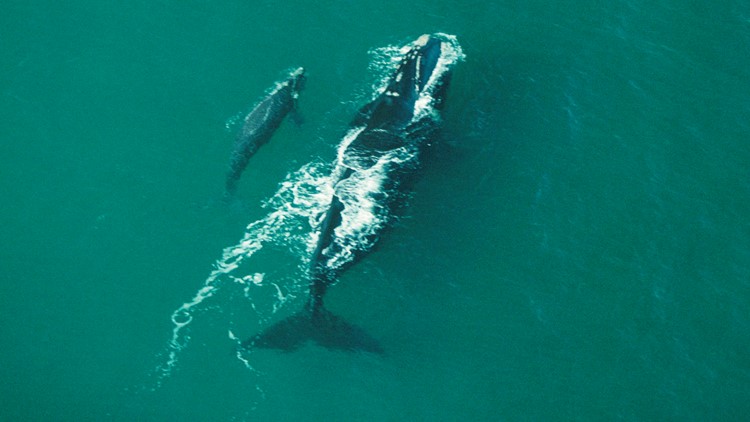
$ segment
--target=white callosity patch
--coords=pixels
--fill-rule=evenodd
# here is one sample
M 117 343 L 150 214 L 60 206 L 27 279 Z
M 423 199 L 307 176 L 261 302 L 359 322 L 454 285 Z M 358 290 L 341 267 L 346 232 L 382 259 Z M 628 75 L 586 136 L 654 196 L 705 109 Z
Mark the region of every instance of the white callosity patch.
M 465 60 L 465 55 L 456 37 L 452 35 L 441 33 L 431 34 L 441 41 L 441 53 L 434 71 L 420 94 L 415 111 L 415 119 L 422 117 L 425 111 L 429 111 L 433 102 L 433 96 L 443 76 L 448 72 L 459 62 Z M 372 71 L 381 77 L 372 87 L 373 100 L 384 93 L 392 76 L 405 56 L 412 50 L 425 45 L 431 35 L 424 34 L 413 42 L 404 46 L 391 46 L 374 49 L 369 52 L 372 58 L 370 66 Z
M 434 111 L 433 105 L 435 100 L 434 95 L 436 88 L 437 90 L 445 73 L 450 71 L 456 63 L 465 59 L 465 56 L 455 36 L 444 34 L 435 34 L 443 41 L 441 44 L 441 53 L 435 68 L 427 82 L 424 89 L 420 93 L 415 105 L 414 120 L 418 120 L 427 115 L 433 115 Z
M 265 97 L 271 96 L 275 94 L 282 89 L 288 86 L 296 80 L 300 76 L 304 73 L 304 68 L 299 67 L 289 73 L 287 77 L 283 80 L 275 83 L 275 85 L 269 90 L 271 91 L 266 92 Z M 295 94 L 293 92 L 293 97 Z

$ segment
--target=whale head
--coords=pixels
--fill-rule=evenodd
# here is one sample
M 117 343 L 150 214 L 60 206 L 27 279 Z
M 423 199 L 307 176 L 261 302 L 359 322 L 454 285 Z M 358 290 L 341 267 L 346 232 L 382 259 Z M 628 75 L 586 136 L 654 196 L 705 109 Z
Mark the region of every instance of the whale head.
M 375 114 L 386 113 L 398 120 L 400 124 L 407 123 L 424 112 L 429 112 L 431 108 L 439 108 L 442 103 L 453 66 L 458 61 L 464 58 L 460 47 L 454 37 L 443 34 L 425 34 L 400 49 L 400 60 L 398 66 L 389 79 L 380 96 L 382 102 L 375 108 Z
M 291 89 L 292 95 L 295 99 L 303 89 L 306 81 L 305 72 L 304 67 L 299 67 L 290 73 L 286 83 Z

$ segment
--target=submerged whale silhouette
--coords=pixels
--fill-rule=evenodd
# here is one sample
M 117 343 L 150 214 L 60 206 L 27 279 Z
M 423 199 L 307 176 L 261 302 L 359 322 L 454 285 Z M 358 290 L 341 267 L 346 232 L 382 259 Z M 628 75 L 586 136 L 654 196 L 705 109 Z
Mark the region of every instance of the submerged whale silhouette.
M 235 193 L 239 179 L 250 159 L 261 146 L 268 142 L 287 114 L 296 108 L 298 96 L 304 85 L 305 78 L 304 69 L 300 67 L 290 73 L 284 81 L 277 84 L 274 89 L 261 100 L 245 118 L 242 129 L 238 133 L 230 159 L 230 169 L 227 175 L 225 184 L 226 196 L 230 197 Z
M 440 108 L 443 104 L 453 65 L 464 56 L 455 38 L 444 34 L 426 34 L 401 49 L 398 66 L 372 100 L 359 110 L 339 147 L 337 159 L 331 175 L 334 193 L 317 229 L 317 242 L 311 257 L 309 272 L 310 296 L 303 310 L 241 343 L 244 348 L 270 348 L 291 351 L 310 341 L 330 349 L 384 353 L 379 343 L 362 329 L 347 322 L 324 308 L 323 300 L 327 289 L 343 271 L 372 249 L 383 229 L 387 226 L 410 176 L 418 168 L 420 155 L 438 125 Z

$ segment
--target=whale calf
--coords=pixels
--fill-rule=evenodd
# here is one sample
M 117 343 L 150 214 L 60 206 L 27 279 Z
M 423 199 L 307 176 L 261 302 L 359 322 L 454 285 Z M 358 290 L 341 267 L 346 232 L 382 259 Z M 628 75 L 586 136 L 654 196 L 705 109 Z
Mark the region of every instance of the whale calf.
M 309 271 L 309 297 L 302 311 L 273 325 L 242 343 L 243 348 L 268 348 L 292 351 L 310 341 L 331 349 L 383 353 L 382 346 L 362 329 L 333 314 L 324 307 L 324 294 L 343 271 L 372 249 L 382 232 L 389 224 L 409 185 L 408 180 L 419 167 L 420 155 L 431 139 L 440 122 L 440 114 L 453 66 L 464 57 L 456 38 L 445 34 L 425 34 L 402 48 L 396 58 L 398 65 L 373 95 L 373 99 L 358 111 L 340 145 L 331 175 L 332 192 L 329 205 L 321 217 L 314 233 L 315 246 L 311 254 Z
M 304 85 L 305 77 L 303 68 L 299 67 L 293 71 L 281 82 L 277 83 L 273 90 L 262 99 L 244 119 L 243 126 L 237 136 L 230 159 L 230 168 L 225 181 L 226 196 L 230 197 L 235 193 L 239 179 L 249 160 L 262 145 L 268 142 L 287 114 L 296 108 L 299 94 Z

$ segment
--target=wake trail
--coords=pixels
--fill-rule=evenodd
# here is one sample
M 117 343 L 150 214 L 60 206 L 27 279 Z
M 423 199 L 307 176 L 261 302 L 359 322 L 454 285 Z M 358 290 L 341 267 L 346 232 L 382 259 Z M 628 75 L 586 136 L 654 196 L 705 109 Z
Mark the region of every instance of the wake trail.
M 314 162 L 306 165 L 288 176 L 274 195 L 264 206 L 273 210 L 263 218 L 247 225 L 243 236 L 239 242 L 223 249 L 221 257 L 214 262 L 214 267 L 192 299 L 182 304 L 171 314 L 172 330 L 171 336 L 163 353 L 165 360 L 155 368 L 156 383 L 153 390 L 159 389 L 164 381 L 171 376 L 178 364 L 180 354 L 188 347 L 190 340 L 189 327 L 196 315 L 205 310 L 207 301 L 216 295 L 228 281 L 244 286 L 245 296 L 251 301 L 250 306 L 255 309 L 249 290 L 251 286 L 260 286 L 264 284 L 263 273 L 255 273 L 241 277 L 234 276 L 233 272 L 269 243 L 291 246 L 292 250 L 302 249 L 298 255 L 304 256 L 316 241 L 311 236 L 311 228 L 317 224 L 315 220 L 321 216 L 330 199 L 331 192 L 330 179 L 323 163 Z M 277 283 L 266 283 L 275 287 L 275 302 L 271 314 L 281 309 L 287 298 Z M 248 369 L 255 371 L 248 361 L 238 353 L 238 357 Z M 238 341 L 230 329 L 228 338 Z

